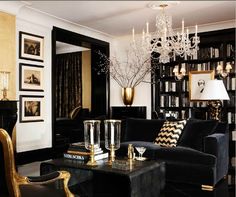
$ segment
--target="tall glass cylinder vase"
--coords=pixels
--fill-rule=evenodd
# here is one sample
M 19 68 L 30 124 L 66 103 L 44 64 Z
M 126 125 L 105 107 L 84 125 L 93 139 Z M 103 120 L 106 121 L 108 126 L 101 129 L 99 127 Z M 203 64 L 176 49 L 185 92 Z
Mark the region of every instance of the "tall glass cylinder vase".
M 101 121 L 99 120 L 87 120 L 83 122 L 84 124 L 84 134 L 85 148 L 89 150 L 90 150 L 90 159 L 87 164 L 87 165 L 96 166 L 97 164 L 94 158 L 94 151 L 95 149 L 100 147 L 100 125 Z
M 104 121 L 105 129 L 105 145 L 106 149 L 110 150 L 110 152 L 108 164 L 111 165 L 112 165 L 112 163 L 115 159 L 115 150 L 119 149 L 120 147 L 120 143 L 121 125 L 121 120 L 115 120 L 109 119 L 111 120 L 106 120 Z

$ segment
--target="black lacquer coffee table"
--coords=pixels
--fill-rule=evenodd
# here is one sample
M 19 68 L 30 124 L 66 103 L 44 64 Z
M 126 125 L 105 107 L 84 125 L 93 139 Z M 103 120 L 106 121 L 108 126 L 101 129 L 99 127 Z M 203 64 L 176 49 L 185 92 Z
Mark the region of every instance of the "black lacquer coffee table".
M 101 197 L 114 197 L 118 196 L 123 197 L 159 197 L 161 189 L 164 187 L 165 181 L 165 164 L 154 161 L 133 161 L 132 169 L 124 170 L 119 169 L 106 165 L 106 160 L 100 160 L 98 166 L 94 167 L 88 166 L 81 161 L 63 158 L 50 160 L 46 162 L 42 162 L 40 168 L 41 175 L 49 173 L 56 170 L 68 170 L 71 174 L 71 179 L 68 186 L 75 183 L 82 184 L 85 182 L 90 182 L 90 187 L 87 187 L 84 196 Z

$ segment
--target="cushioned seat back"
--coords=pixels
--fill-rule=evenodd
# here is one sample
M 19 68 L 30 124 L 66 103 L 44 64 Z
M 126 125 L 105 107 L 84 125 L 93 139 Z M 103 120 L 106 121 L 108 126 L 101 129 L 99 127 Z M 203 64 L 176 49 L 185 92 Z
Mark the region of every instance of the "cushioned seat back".
M 180 137 L 178 142 L 178 146 L 183 146 L 188 147 L 201 151 L 203 151 L 204 139 L 207 135 L 209 135 L 215 132 L 216 127 L 217 129 L 218 121 L 214 120 L 205 120 L 191 119 L 189 120 L 188 120 L 186 125 Z
M 147 119 L 142 119 L 128 118 L 126 121 L 125 140 L 126 141 L 146 141 L 153 142 L 161 128 L 165 120 L 161 120 L 151 119 L 153 120 Z

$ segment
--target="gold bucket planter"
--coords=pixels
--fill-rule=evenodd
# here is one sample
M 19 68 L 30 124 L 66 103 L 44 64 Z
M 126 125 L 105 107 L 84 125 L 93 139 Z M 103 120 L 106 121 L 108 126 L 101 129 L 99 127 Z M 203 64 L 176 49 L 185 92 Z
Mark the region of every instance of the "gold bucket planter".
M 122 97 L 123 103 L 127 106 L 131 106 L 133 102 L 134 94 L 134 88 L 122 88 Z

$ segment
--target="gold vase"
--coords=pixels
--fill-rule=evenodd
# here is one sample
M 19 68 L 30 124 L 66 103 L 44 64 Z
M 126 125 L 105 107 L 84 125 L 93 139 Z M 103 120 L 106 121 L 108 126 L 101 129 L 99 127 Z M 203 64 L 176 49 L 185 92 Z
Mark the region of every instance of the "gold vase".
M 122 88 L 122 97 L 123 103 L 127 106 L 131 106 L 133 102 L 134 94 L 134 88 Z

